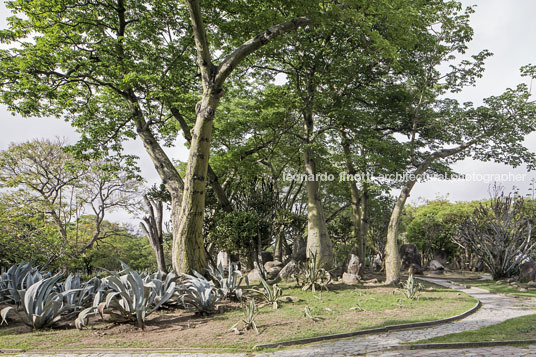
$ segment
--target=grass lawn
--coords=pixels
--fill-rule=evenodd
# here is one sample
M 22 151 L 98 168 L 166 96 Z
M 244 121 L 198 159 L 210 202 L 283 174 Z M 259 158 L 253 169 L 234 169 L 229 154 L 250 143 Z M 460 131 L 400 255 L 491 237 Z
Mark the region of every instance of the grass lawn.
M 338 333 L 348 332 L 395 324 L 434 320 L 456 315 L 472 308 L 477 301 L 469 296 L 456 291 L 425 284 L 427 288 L 421 294 L 418 300 L 407 300 L 398 289 L 381 285 L 369 286 L 347 286 L 340 284 L 333 284 L 328 292 L 323 292 L 321 298 L 317 292 L 315 297 L 310 291 L 304 292 L 288 284 L 284 286 L 284 295 L 296 296 L 300 300 L 294 303 L 288 302 L 282 303 L 277 311 L 270 306 L 262 307 L 256 321 L 260 334 L 248 330 L 239 336 L 230 331 L 231 326 L 242 319 L 242 310 L 238 304 L 225 304 L 226 312 L 206 317 L 198 317 L 183 310 L 167 311 L 160 311 L 149 316 L 145 331 L 140 330 L 131 325 L 97 321 L 85 330 L 77 330 L 70 325 L 63 328 L 33 332 L 20 322 L 13 321 L 0 327 L 0 349 L 44 350 L 127 347 L 132 348 L 182 348 L 186 349 L 205 348 L 209 350 L 232 351 L 250 351 L 254 345 Z M 314 317 L 320 318 L 315 322 L 304 315 L 304 308 L 308 305 L 311 309 Z
M 536 298 L 536 287 L 529 287 L 524 283 L 518 283 L 517 281 L 515 286 L 510 284 L 503 281 L 481 280 L 458 280 L 457 282 L 467 285 L 475 287 L 482 288 L 488 290 L 492 292 L 523 297 Z M 519 291 L 520 287 L 528 290 L 526 291 Z
M 498 324 L 474 330 L 440 336 L 426 340 L 414 342 L 411 344 L 436 343 L 469 342 L 494 341 L 525 340 L 536 339 L 536 315 L 528 315 L 510 319 Z

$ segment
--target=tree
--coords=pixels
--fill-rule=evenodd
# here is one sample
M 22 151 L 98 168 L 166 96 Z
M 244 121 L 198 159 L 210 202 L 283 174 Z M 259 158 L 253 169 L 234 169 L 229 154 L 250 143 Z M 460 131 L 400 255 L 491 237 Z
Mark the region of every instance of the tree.
M 140 227 L 147 237 L 151 246 L 154 251 L 159 272 L 165 274 L 168 272 L 166 267 L 163 243 L 163 205 L 162 201 L 158 200 L 146 193 L 143 198 L 144 198 L 145 207 L 148 215 L 142 218 L 142 222 L 140 222 Z
M 311 20 L 303 16 L 318 10 L 320 4 L 310 1 L 289 2 L 275 1 L 259 7 L 244 7 L 241 1 L 205 2 L 203 9 L 197 0 L 179 1 L 124 1 L 79 3 L 75 1 L 31 1 L 13 0 L 5 4 L 14 14 L 9 23 L 9 28 L 2 31 L 2 40 L 9 45 L 1 54 L 2 101 L 12 110 L 26 116 L 59 116 L 71 121 L 83 134 L 77 150 L 80 155 L 104 155 L 122 150 L 121 143 L 127 139 L 139 137 L 171 196 L 174 240 L 173 249 L 173 267 L 179 272 L 187 272 L 193 269 L 203 271 L 207 263 L 202 232 L 205 194 L 213 118 L 228 78 L 244 60 L 279 36 L 308 24 Z M 191 136 L 190 153 L 184 181 L 161 145 L 162 139 L 170 139 L 177 134 L 177 127 L 184 128 L 169 119 L 180 120 L 184 114 L 195 113 L 196 119 Z M 207 34 L 204 20 L 209 20 L 211 33 Z M 221 62 L 214 58 L 213 53 L 222 53 Z M 128 157 L 128 164 L 134 164 L 134 157 Z M 216 186 L 219 182 L 213 177 L 211 183 Z
M 139 180 L 130 173 L 119 171 L 116 165 L 101 161 L 84 162 L 76 159 L 64 150 L 64 144 L 60 139 L 54 142 L 47 140 L 34 140 L 20 144 L 13 144 L 6 150 L 0 153 L 0 187 L 7 189 L 3 194 L 4 202 L 23 207 L 33 212 L 31 215 L 43 215 L 43 219 L 54 224 L 62 243 L 58 251 L 59 256 L 71 255 L 78 257 L 86 250 L 90 249 L 99 241 L 106 239 L 116 233 L 109 229 L 104 229 L 105 215 L 111 211 L 118 209 L 126 209 L 135 204 Z M 92 229 L 91 236 L 81 235 L 80 224 L 82 219 L 91 221 Z
M 527 210 L 524 198 L 518 196 L 506 195 L 495 187 L 489 204 L 480 203 L 471 216 L 462 222 L 457 233 L 453 238 L 454 242 L 464 248 L 468 248 L 481 258 L 485 266 L 492 275 L 494 280 L 509 277 L 516 272 L 520 264 L 536 250 L 536 243 L 532 237 L 532 228 L 534 224 L 534 217 Z

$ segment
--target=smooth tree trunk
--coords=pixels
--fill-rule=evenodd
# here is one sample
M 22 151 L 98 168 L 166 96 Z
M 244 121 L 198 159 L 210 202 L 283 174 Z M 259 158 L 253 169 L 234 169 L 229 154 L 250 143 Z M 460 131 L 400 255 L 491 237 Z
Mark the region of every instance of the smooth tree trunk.
M 359 251 L 360 260 L 364 267 L 365 264 L 366 252 L 366 243 L 368 232 L 369 200 L 369 195 L 368 186 L 367 182 L 362 181 L 361 200 L 361 212 L 360 216 L 361 220 L 359 226 L 360 230 Z
M 418 165 L 412 176 L 416 179 L 406 181 L 396 201 L 391 214 L 387 234 L 387 239 L 385 251 L 386 255 L 385 263 L 386 279 L 385 284 L 397 284 L 400 280 L 400 261 L 398 244 L 397 240 L 400 220 L 406 200 L 409 196 L 412 189 L 416 183 L 419 176 L 425 173 L 434 161 L 438 159 L 442 159 L 460 153 L 475 143 L 476 139 L 473 140 L 454 148 L 440 150 L 430 154 L 427 158 Z
M 385 250 L 385 269 L 386 277 L 385 284 L 397 284 L 400 280 L 400 262 L 398 242 L 398 238 L 399 224 L 403 209 L 410 192 L 416 181 L 409 181 L 403 187 L 396 201 L 391 214 L 387 232 L 387 240 Z
M 309 141 L 304 150 L 304 155 L 305 173 L 308 177 L 306 184 L 308 215 L 306 252 L 308 259 L 315 253 L 317 262 L 319 266 L 331 267 L 333 260 L 333 252 L 332 243 L 328 234 L 327 225 L 320 194 L 320 182 L 316 178 L 317 171 Z M 304 123 L 308 141 L 311 137 L 314 130 L 313 114 L 309 111 L 304 114 Z
M 203 273 L 208 265 L 208 261 L 204 245 L 204 239 L 202 233 L 204 216 L 207 175 L 214 114 L 220 99 L 222 92 L 211 88 L 206 90 L 201 101 L 196 108 L 196 123 L 193 131 L 189 154 L 187 170 L 184 178 L 185 184 L 182 196 L 181 206 L 177 207 L 179 214 L 173 214 L 173 227 L 176 234 L 173 244 L 172 256 L 174 269 L 179 273 L 195 271 Z
M 163 202 L 152 199 L 146 194 L 144 196 L 144 202 L 148 211 L 149 215 L 143 218 L 143 222 L 140 222 L 140 226 L 147 236 L 150 244 L 155 254 L 158 271 L 163 274 L 167 274 L 163 244 Z

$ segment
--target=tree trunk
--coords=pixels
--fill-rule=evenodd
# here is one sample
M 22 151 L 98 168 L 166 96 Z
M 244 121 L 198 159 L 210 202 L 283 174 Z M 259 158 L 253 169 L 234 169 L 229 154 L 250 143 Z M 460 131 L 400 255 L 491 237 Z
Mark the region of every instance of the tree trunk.
M 362 182 L 361 201 L 361 212 L 360 219 L 361 217 L 360 226 L 360 231 L 359 252 L 360 260 L 363 267 L 365 266 L 366 250 L 366 242 L 368 231 L 368 202 L 369 198 L 368 185 L 366 182 Z
M 316 254 L 316 259 L 319 266 L 323 266 L 330 267 L 333 262 L 333 255 L 332 244 L 327 230 L 327 226 L 320 195 L 320 183 L 316 179 L 316 167 L 309 141 L 305 147 L 304 151 L 305 173 L 313 180 L 307 179 L 306 185 L 308 208 L 307 249 L 306 253 L 309 258 L 312 253 Z M 314 128 L 312 112 L 304 112 L 305 129 L 308 139 L 311 138 Z
M 283 239 L 281 230 L 277 233 L 274 249 L 274 260 L 282 262 L 283 252 Z
M 144 201 L 149 214 L 149 216 L 143 217 L 143 220 L 140 224 L 140 226 L 147 236 L 150 244 L 155 253 L 158 271 L 163 274 L 167 274 L 163 244 L 163 202 L 152 199 L 146 194 L 144 196 Z
M 385 260 L 386 284 L 397 284 L 400 280 L 400 264 L 399 249 L 397 239 L 398 237 L 399 223 L 405 203 L 416 181 L 408 181 L 402 189 L 395 203 L 389 222 L 387 234 L 387 241 L 385 251 L 386 255 Z
M 177 207 L 172 202 L 174 237 L 172 254 L 174 270 L 178 273 L 189 273 L 193 270 L 203 273 L 208 266 L 208 260 L 206 255 L 202 233 L 205 205 L 205 193 L 214 114 L 222 92 L 215 93 L 214 88 L 205 89 L 202 100 L 196 105 L 196 123 L 193 131 L 186 174 L 184 180 L 184 187 L 181 206 Z

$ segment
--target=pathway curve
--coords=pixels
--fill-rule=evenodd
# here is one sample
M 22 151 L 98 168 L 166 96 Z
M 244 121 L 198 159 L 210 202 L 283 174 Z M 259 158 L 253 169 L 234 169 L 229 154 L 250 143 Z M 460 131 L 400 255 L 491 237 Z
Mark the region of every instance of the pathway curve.
M 521 300 L 507 296 L 490 293 L 488 290 L 472 287 L 468 288 L 453 284 L 442 279 L 422 278 L 420 279 L 445 287 L 457 289 L 470 295 L 480 300 L 482 304 L 481 308 L 473 314 L 461 320 L 446 324 L 426 328 L 396 331 L 357 337 L 312 345 L 304 348 L 267 353 L 258 355 L 266 357 L 271 356 L 309 356 L 313 354 L 342 355 L 372 354 L 374 352 L 385 351 L 404 342 L 409 342 L 469 330 L 473 330 L 486 326 L 496 324 L 508 319 L 534 313 L 535 302 L 528 300 Z M 410 353 L 416 351 L 391 351 L 386 355 L 405 355 L 402 353 Z M 428 350 L 425 355 L 429 355 L 434 351 Z
M 468 288 L 453 284 L 442 279 L 422 278 L 420 279 L 445 287 L 457 289 L 470 295 L 480 300 L 482 305 L 478 311 L 462 320 L 441 325 L 417 329 L 394 331 L 379 334 L 362 336 L 339 340 L 320 343 L 298 348 L 266 353 L 258 353 L 257 357 L 314 356 L 353 356 L 366 354 L 370 356 L 435 356 L 452 355 L 452 350 L 445 351 L 435 350 L 388 351 L 401 343 L 425 339 L 457 332 L 476 329 L 486 326 L 496 324 L 508 319 L 534 313 L 536 305 L 533 301 L 516 299 L 508 296 L 495 294 L 483 289 L 472 287 Z M 529 349 L 523 349 L 511 347 L 500 347 L 460 350 L 456 350 L 456 355 L 487 356 L 536 356 L 536 346 L 530 346 Z M 149 356 L 156 357 L 231 356 L 250 356 L 253 354 L 204 354 L 198 353 L 173 354 L 154 353 L 152 354 L 136 354 L 137 357 Z M 57 357 L 126 357 L 130 354 L 113 354 L 96 353 L 92 354 L 65 355 L 57 354 L 50 356 Z M 31 357 L 46 356 L 32 353 Z M 20 357 L 29 356 L 20 354 Z

